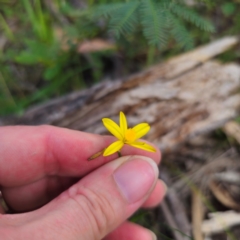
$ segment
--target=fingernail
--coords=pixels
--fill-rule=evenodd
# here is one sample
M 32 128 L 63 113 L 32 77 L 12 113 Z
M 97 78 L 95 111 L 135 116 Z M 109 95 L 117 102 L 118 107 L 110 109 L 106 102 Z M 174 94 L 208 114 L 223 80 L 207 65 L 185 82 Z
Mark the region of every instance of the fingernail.
M 154 232 L 150 231 L 152 236 L 152 240 L 157 240 L 157 237 Z
M 152 189 L 155 184 L 158 177 L 158 168 L 156 164 L 151 158 L 137 156 L 124 163 L 115 171 L 113 175 L 116 183 L 120 190 L 123 196 L 127 199 L 129 203 L 134 203 L 141 199 Z

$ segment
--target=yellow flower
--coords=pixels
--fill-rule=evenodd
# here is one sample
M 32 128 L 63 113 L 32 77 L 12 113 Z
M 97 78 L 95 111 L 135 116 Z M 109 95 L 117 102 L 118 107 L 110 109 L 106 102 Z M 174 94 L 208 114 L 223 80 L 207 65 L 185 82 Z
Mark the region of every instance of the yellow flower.
M 105 149 L 103 153 L 103 156 L 107 156 L 119 151 L 123 146 L 125 144 L 151 152 L 156 152 L 156 149 L 154 148 L 150 145 L 144 142 L 138 141 L 137 140 L 146 134 L 150 129 L 150 127 L 148 123 L 141 123 L 132 128 L 128 128 L 127 120 L 123 112 L 120 112 L 119 123 L 120 121 L 120 126 L 119 126 L 112 120 L 108 118 L 104 118 L 102 119 L 103 123 L 103 125 L 107 128 L 109 132 L 113 134 L 118 140 L 114 142 Z

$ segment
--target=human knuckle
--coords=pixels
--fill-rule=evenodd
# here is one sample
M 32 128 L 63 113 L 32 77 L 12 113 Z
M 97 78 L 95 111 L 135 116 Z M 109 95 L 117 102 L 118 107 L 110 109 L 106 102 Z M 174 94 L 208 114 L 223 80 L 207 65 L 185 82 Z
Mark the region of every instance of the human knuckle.
M 85 218 L 85 221 L 88 221 L 91 226 L 91 228 L 93 231 L 94 235 L 97 239 L 105 234 L 109 225 L 112 224 L 113 221 L 116 217 L 116 211 L 113 206 L 112 202 L 108 198 L 108 197 L 101 192 L 95 189 L 80 187 L 82 188 L 78 189 L 78 194 L 72 197 L 77 204 L 80 208 Z
M 60 164 L 58 155 L 56 149 L 56 136 L 55 132 L 56 132 L 54 128 L 50 126 L 42 125 L 43 126 L 39 126 L 43 135 L 43 145 L 45 148 L 44 150 L 45 154 L 43 164 L 44 171 L 46 175 L 51 176 L 56 176 L 60 170 Z

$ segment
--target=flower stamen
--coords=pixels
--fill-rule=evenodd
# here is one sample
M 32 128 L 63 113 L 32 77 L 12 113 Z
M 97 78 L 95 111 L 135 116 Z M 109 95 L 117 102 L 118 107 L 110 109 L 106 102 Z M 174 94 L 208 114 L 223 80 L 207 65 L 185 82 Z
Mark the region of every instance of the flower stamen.
M 125 138 L 126 142 L 134 142 L 136 139 L 136 133 L 134 129 L 130 128 L 126 130 L 125 134 Z

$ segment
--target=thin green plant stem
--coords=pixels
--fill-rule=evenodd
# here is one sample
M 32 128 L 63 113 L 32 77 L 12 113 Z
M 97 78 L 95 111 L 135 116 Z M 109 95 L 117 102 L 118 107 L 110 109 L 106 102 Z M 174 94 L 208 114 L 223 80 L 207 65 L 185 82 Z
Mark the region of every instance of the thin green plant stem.
M 34 29 L 36 29 L 37 23 L 37 21 L 32 7 L 29 0 L 22 0 L 23 2 L 23 4 L 27 13 L 31 23 Z
M 173 239 L 168 237 L 161 233 L 158 233 L 158 235 L 160 235 L 162 239 L 167 240 L 175 240 Z
M 154 55 L 156 54 L 154 54 L 156 49 L 154 45 L 150 45 L 148 49 L 147 57 L 147 61 L 146 65 L 149 66 L 151 66 L 153 64 L 154 60 Z
M 195 240 L 190 236 L 189 236 L 178 229 L 177 229 L 166 224 L 164 224 L 166 227 L 173 231 L 179 232 L 181 235 L 186 237 L 190 239 L 188 240 Z
M 8 101 L 11 105 L 12 106 L 16 108 L 17 106 L 16 102 L 15 102 L 13 97 L 9 89 L 3 76 L 1 72 L 0 73 L 0 90 L 1 88 L 4 94 L 7 98 Z
M 64 0 L 55 0 L 55 2 L 58 7 L 58 9 L 64 8 L 66 5 L 66 1 Z
M 46 40 L 47 38 L 47 28 L 42 9 L 41 2 L 40 0 L 35 0 L 36 16 L 37 16 L 38 28 L 39 35 L 40 35 L 42 40 Z
M 47 40 L 47 36 L 46 29 L 47 27 L 44 18 L 41 6 L 41 2 L 38 0 L 35 1 L 35 5 L 36 11 L 34 11 L 34 7 L 31 5 L 30 1 L 26 0 L 22 0 L 26 11 L 30 20 L 32 26 L 34 30 L 36 35 L 42 40 Z
M 14 41 L 14 39 L 15 39 L 12 31 L 8 25 L 5 19 L 1 13 L 0 14 L 0 22 L 4 31 L 5 31 L 6 36 L 9 40 Z
M 94 4 L 94 0 L 88 0 L 88 6 L 90 7 Z

